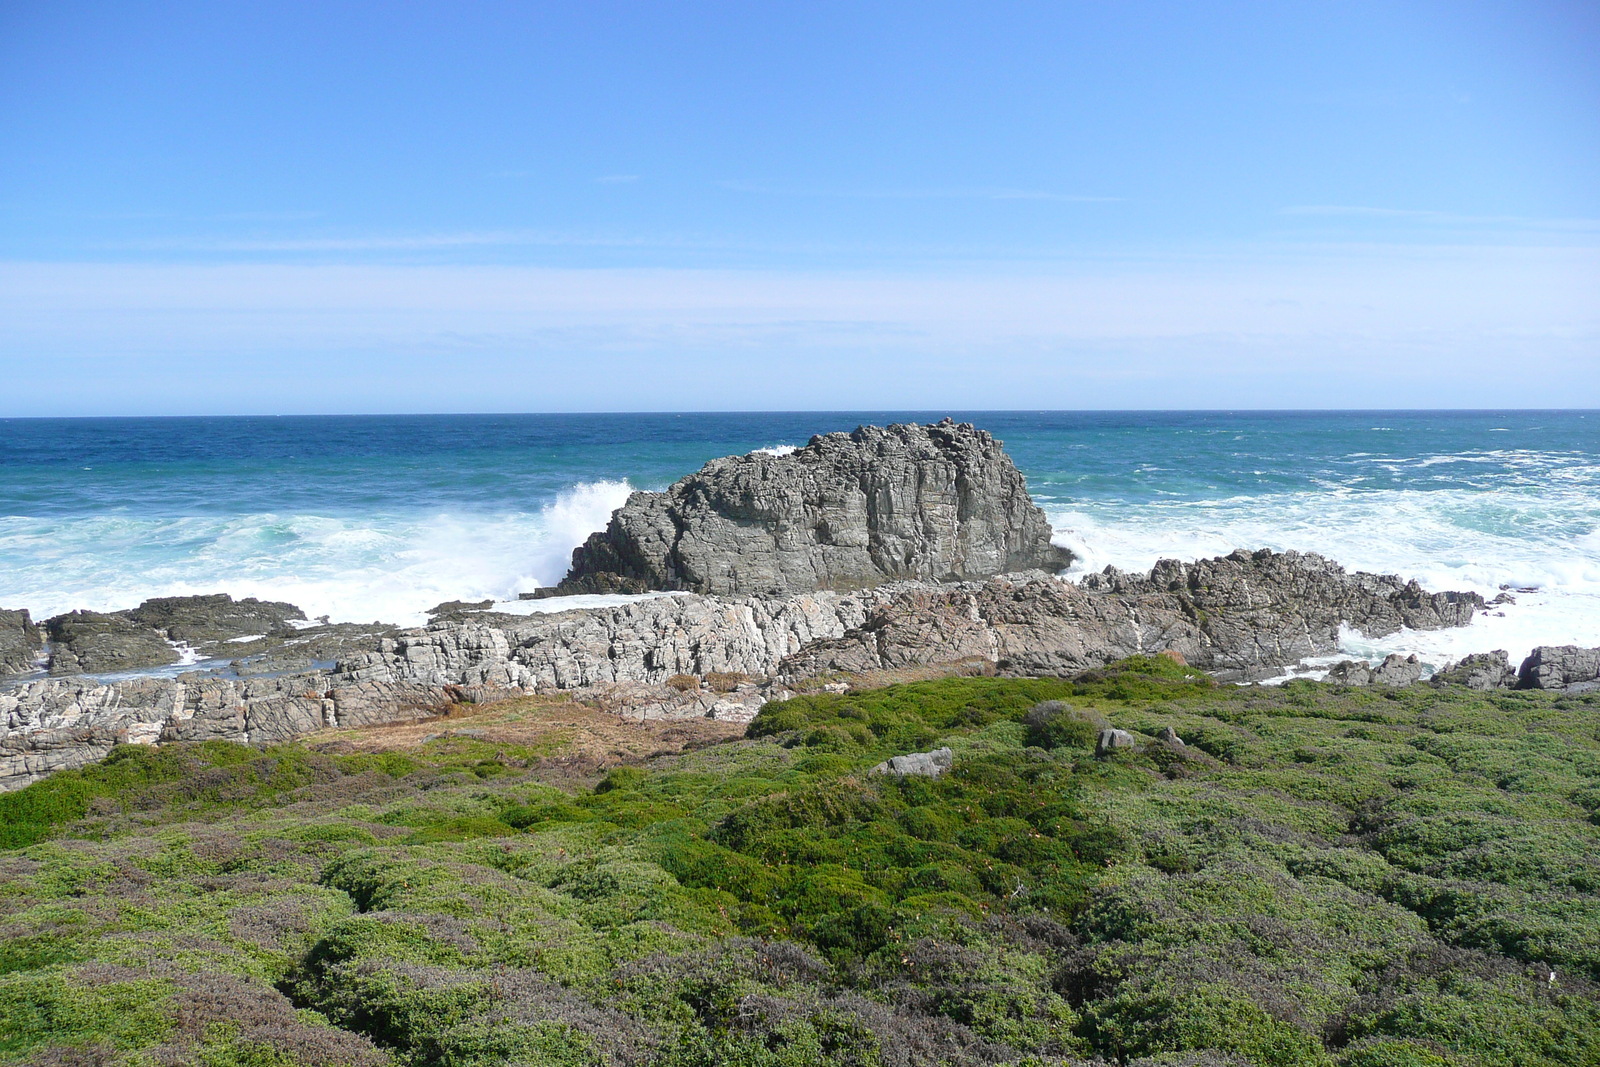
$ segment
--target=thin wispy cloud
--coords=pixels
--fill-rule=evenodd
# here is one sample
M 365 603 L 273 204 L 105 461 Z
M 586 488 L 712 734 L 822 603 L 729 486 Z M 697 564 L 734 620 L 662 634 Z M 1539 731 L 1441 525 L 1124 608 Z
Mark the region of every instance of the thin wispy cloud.
M 1403 209 L 1356 205 L 1303 205 L 1281 208 L 1278 214 L 1291 216 L 1358 218 L 1455 226 L 1498 227 L 1574 231 L 1600 231 L 1600 219 L 1572 218 L 1543 218 L 1509 215 L 1475 215 L 1423 209 Z
M 130 382 L 184 382 L 215 367 L 218 351 L 268 385 L 251 397 L 289 405 L 304 385 L 285 365 L 332 368 L 398 405 L 461 396 L 472 383 L 490 383 L 498 402 L 536 408 L 558 394 L 575 404 L 686 407 L 707 397 L 754 407 L 776 396 L 821 407 L 837 396 L 903 397 L 906 387 L 947 396 L 1039 397 L 1040 407 L 1103 403 L 1238 404 L 1240 386 L 1269 401 L 1275 387 L 1308 396 L 1327 392 L 1327 366 L 1337 365 L 1353 406 L 1393 402 L 1398 374 L 1413 395 L 1433 403 L 1482 403 L 1482 384 L 1529 407 L 1595 403 L 1591 366 L 1600 326 L 1600 247 L 1500 247 L 1444 244 L 1402 258 L 1388 248 L 1285 251 L 1281 256 L 1155 256 L 1070 270 L 754 270 L 320 262 L 141 264 L 0 261 L 0 358 L 17 366 L 0 409 L 28 413 L 40 398 L 58 395 L 62 367 L 79 367 L 108 410 Z M 1118 374 L 1131 391 L 1111 397 L 1095 381 Z M 729 373 L 756 361 L 772 375 Z M 441 373 L 448 368 L 471 362 L 473 374 Z M 409 382 L 426 392 L 395 393 Z
M 594 181 L 599 184 L 625 184 L 639 181 L 640 176 L 636 174 L 613 174 L 596 177 Z
M 498 247 L 638 247 L 650 243 L 641 238 L 570 235 L 522 231 L 466 231 L 408 235 L 366 235 L 272 238 L 183 238 L 159 241 L 127 242 L 106 246 L 113 249 L 147 251 L 288 253 L 299 252 L 396 252 Z
M 1034 201 L 1072 203 L 1114 203 L 1124 201 L 1121 197 L 1063 193 L 1044 190 L 1009 188 L 897 189 L 838 189 L 775 187 L 730 180 L 717 182 L 721 188 L 736 192 L 776 196 L 826 198 L 899 200 L 941 200 Z

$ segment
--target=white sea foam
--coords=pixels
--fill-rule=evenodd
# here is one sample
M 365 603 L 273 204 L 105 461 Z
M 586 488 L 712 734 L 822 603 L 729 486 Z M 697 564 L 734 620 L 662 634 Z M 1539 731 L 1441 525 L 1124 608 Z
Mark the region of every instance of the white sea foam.
M 313 618 L 326 614 L 333 621 L 423 624 L 426 609 L 445 600 L 515 600 L 517 592 L 559 581 L 569 565 L 571 552 L 589 533 L 601 529 L 632 490 L 624 480 L 574 485 L 538 511 L 480 515 L 383 515 L 352 517 L 265 514 L 154 519 L 111 514 L 58 520 L 0 517 L 0 605 L 28 607 L 40 618 L 77 608 L 106 611 L 129 608 L 149 597 L 221 593 L 293 602 Z
M 498 602 L 493 606 L 493 611 L 506 614 L 521 615 L 547 614 L 580 609 L 615 607 L 634 602 L 683 595 L 672 592 L 652 592 L 640 594 L 584 594 L 546 598 L 534 600 L 518 600 Z
M 1322 553 L 1350 569 L 1399 574 L 1434 590 L 1472 590 L 1490 599 L 1509 586 L 1517 602 L 1493 607 L 1466 627 L 1434 632 L 1406 632 L 1375 639 L 1349 632 L 1341 650 L 1357 658 L 1379 658 L 1390 652 L 1415 653 L 1433 668 L 1472 652 L 1507 649 L 1514 663 L 1539 644 L 1600 645 L 1600 505 L 1586 484 L 1564 484 L 1559 476 L 1536 493 L 1519 488 L 1483 492 L 1456 489 L 1356 491 L 1347 488 L 1215 500 L 1143 504 L 1047 505 L 1059 543 L 1079 556 L 1070 574 L 1098 571 L 1108 564 L 1129 571 L 1145 571 L 1159 558 L 1191 559 L 1222 555 L 1239 548 L 1297 549 Z
M 779 457 L 791 454 L 799 450 L 799 446 L 783 444 L 769 446 L 753 449 L 751 454 L 764 454 Z

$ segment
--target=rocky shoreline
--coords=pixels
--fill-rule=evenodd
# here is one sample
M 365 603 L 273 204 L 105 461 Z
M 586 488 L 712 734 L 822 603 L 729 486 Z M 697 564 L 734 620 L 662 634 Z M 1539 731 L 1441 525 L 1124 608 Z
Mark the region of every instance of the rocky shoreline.
M 725 597 L 688 594 L 524 617 L 476 610 L 446 613 L 427 627 L 339 636 L 305 630 L 301 639 L 334 661 L 326 667 L 272 671 L 274 664 L 306 662 L 291 633 L 273 649 L 228 669 L 111 681 L 63 676 L 16 680 L 0 694 L 0 789 L 17 788 L 46 774 L 101 759 L 115 744 L 217 739 L 257 743 L 289 740 L 332 726 L 358 726 L 425 718 L 465 704 L 530 694 L 564 692 L 622 715 L 643 718 L 707 717 L 741 722 L 803 681 L 917 666 L 1018 675 L 1070 675 L 1136 654 L 1172 653 L 1226 681 L 1285 675 L 1304 659 L 1335 653 L 1343 624 L 1370 635 L 1465 625 L 1484 604 L 1475 594 L 1431 593 L 1392 577 L 1350 572 L 1317 555 L 1260 551 L 1186 564 L 1164 560 L 1145 576 L 1109 571 L 1075 584 L 1040 571 L 958 583 L 898 582 L 852 592 L 820 591 L 782 596 Z M 1546 646 L 1514 671 L 1502 651 L 1469 658 L 1436 678 L 1478 688 L 1589 688 L 1600 684 L 1600 651 Z M 1374 670 L 1354 663 L 1335 667 L 1331 679 L 1346 684 L 1408 684 L 1420 678 L 1420 665 L 1395 658 Z
M 1393 576 L 1349 572 L 1320 555 L 1262 550 L 1191 562 L 1162 560 L 1146 575 L 1108 569 L 1073 583 L 1053 573 L 1068 561 L 1002 445 L 980 429 L 947 421 L 929 426 L 868 427 L 819 437 L 788 456 L 754 453 L 715 461 L 661 493 L 638 493 L 577 551 L 562 586 L 543 594 L 660 590 L 674 595 L 525 616 L 494 612 L 491 604 L 443 603 L 420 629 L 311 622 L 295 605 L 222 596 L 158 598 L 121 613 L 73 612 L 36 624 L 25 610 L 0 613 L 0 791 L 101 758 L 117 744 L 216 739 L 254 743 L 283 741 L 324 729 L 423 719 L 460 705 L 539 693 L 566 693 L 627 717 L 744 720 L 802 683 L 848 685 L 850 676 L 915 668 L 1020 675 L 1073 675 L 1133 655 L 1167 653 L 1224 681 L 1247 682 L 1288 675 L 1307 659 L 1335 654 L 1343 626 L 1372 637 L 1466 625 L 1487 604 L 1476 593 L 1430 592 Z M 1600 684 L 1600 649 L 1541 647 L 1515 670 L 1503 651 L 1468 657 L 1436 677 L 1476 688 L 1589 688 Z M 1344 685 L 1405 685 L 1421 680 L 1421 663 L 1394 656 L 1376 667 L 1346 661 L 1328 672 Z M 176 673 L 185 657 L 215 661 L 211 669 Z M 168 676 L 94 677 L 164 668 Z

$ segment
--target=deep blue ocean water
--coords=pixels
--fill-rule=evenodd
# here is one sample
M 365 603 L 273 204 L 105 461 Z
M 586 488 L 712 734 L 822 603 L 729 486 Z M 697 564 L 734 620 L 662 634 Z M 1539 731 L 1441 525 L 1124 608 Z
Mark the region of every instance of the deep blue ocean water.
M 335 619 L 413 621 L 440 600 L 499 598 L 560 579 L 572 548 L 635 488 L 660 488 L 718 455 L 802 444 L 812 435 L 872 422 L 956 419 L 975 422 L 1004 440 L 1065 543 L 1084 557 L 1079 568 L 1147 568 L 1160 556 L 1186 558 L 1260 546 L 1321 551 L 1352 567 L 1413 575 L 1434 588 L 1523 589 L 1517 604 L 1458 633 L 1347 641 L 1353 652 L 1416 649 L 1435 659 L 1498 646 L 1519 654 L 1536 642 L 1600 643 L 1600 412 L 1095 413 L 941 412 L 283 417 L 0 420 L 0 606 L 30 608 L 40 617 L 79 606 L 104 610 L 131 606 L 148 596 L 217 591 L 284 599 Z

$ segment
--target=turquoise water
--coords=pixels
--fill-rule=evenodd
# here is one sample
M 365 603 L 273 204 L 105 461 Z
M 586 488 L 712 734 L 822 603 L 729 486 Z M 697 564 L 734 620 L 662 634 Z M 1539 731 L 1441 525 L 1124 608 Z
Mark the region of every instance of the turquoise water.
M 572 548 L 635 488 L 660 488 L 714 457 L 758 448 L 802 445 L 814 433 L 851 429 L 859 423 L 957 418 L 984 426 L 1005 441 L 1065 543 L 1090 567 L 1148 568 L 1160 556 L 1191 557 L 1260 546 L 1321 551 L 1352 567 L 1400 573 L 1439 588 L 1522 588 L 1517 604 L 1454 635 L 1411 635 L 1374 643 L 1351 634 L 1349 648 L 1367 653 L 1401 645 L 1439 658 L 1492 646 L 1518 651 L 1549 640 L 1600 645 L 1600 412 L 1107 413 L 929 412 L 0 420 L 0 606 L 27 607 L 42 616 L 77 607 L 116 610 L 151 596 L 216 591 L 285 599 L 334 619 L 420 621 L 422 610 L 444 599 L 502 597 L 560 578 Z

